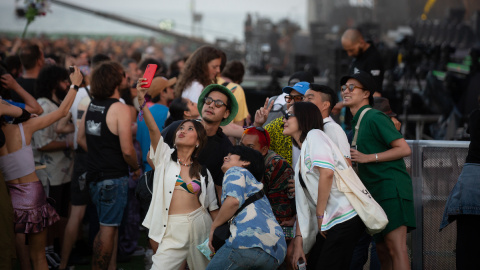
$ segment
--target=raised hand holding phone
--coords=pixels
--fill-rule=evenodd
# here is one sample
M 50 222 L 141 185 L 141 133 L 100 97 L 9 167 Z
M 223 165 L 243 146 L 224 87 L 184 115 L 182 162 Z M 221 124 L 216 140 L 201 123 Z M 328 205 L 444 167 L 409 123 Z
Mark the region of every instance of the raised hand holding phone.
M 143 84 L 142 87 L 145 88 L 149 88 L 151 85 L 152 81 L 157 69 L 157 65 L 155 64 L 148 64 L 145 70 L 145 72 L 143 76 L 146 80 L 142 81 L 147 83 L 145 84 Z

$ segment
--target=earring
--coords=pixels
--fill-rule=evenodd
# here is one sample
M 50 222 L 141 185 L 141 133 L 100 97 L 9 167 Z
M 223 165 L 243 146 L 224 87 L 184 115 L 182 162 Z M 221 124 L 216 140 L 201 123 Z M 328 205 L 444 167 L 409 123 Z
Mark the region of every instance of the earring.
M 174 142 L 173 147 L 176 148 L 176 144 Z
M 196 145 L 196 148 L 200 147 L 198 146 L 200 145 Z

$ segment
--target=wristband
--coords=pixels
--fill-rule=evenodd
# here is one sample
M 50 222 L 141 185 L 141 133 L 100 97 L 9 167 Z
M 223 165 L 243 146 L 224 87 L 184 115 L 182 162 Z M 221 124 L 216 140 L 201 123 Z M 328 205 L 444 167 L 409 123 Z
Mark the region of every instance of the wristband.
M 70 87 L 70 89 L 73 89 L 77 91 L 79 90 L 79 86 L 75 85 L 72 84 Z
M 31 118 L 31 114 L 29 112 L 22 108 L 22 115 L 21 115 L 18 117 L 14 118 L 13 123 L 13 124 L 17 124 L 22 123 L 30 119 Z
M 324 215 L 317 215 L 317 219 L 323 219 L 324 217 Z
M 376 152 L 375 155 L 376 161 L 374 162 L 378 163 L 378 154 Z

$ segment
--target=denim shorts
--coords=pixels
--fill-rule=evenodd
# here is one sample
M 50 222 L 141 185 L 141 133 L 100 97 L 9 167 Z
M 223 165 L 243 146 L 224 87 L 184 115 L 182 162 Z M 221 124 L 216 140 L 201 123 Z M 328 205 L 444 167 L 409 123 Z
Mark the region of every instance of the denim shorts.
M 122 220 L 128 197 L 128 176 L 124 176 L 116 179 L 108 179 L 97 182 L 93 182 L 89 183 L 91 200 L 95 204 L 97 211 L 100 225 L 107 226 L 119 226 Z

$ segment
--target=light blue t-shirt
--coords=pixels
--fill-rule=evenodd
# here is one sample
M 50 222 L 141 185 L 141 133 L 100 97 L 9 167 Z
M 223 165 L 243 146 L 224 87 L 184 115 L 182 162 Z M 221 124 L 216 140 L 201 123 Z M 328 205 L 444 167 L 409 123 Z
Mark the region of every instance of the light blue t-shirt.
M 287 247 L 283 231 L 277 222 L 268 199 L 264 196 L 263 198 L 257 200 L 244 208 L 233 220 L 230 227 L 231 235 L 227 242 L 226 240 L 226 245 L 236 249 L 241 249 L 252 248 L 259 247 L 278 260 L 281 265 L 286 255 Z M 239 202 L 239 207 L 245 203 L 246 199 L 263 189 L 263 184 L 257 181 L 255 178 L 247 169 L 239 167 L 232 167 L 225 173 L 222 188 L 222 202 L 229 196 L 236 198 Z
M 146 172 L 152 169 L 148 163 L 146 156 L 149 150 L 151 142 L 148 129 L 146 125 L 145 120 L 141 121 L 140 122 L 137 116 L 137 128 L 136 139 L 140 144 L 142 152 L 142 161 Z M 161 104 L 155 104 L 148 108 L 152 114 L 155 121 L 160 131 L 164 130 L 163 129 L 166 118 L 167 118 L 169 109 L 165 106 Z

